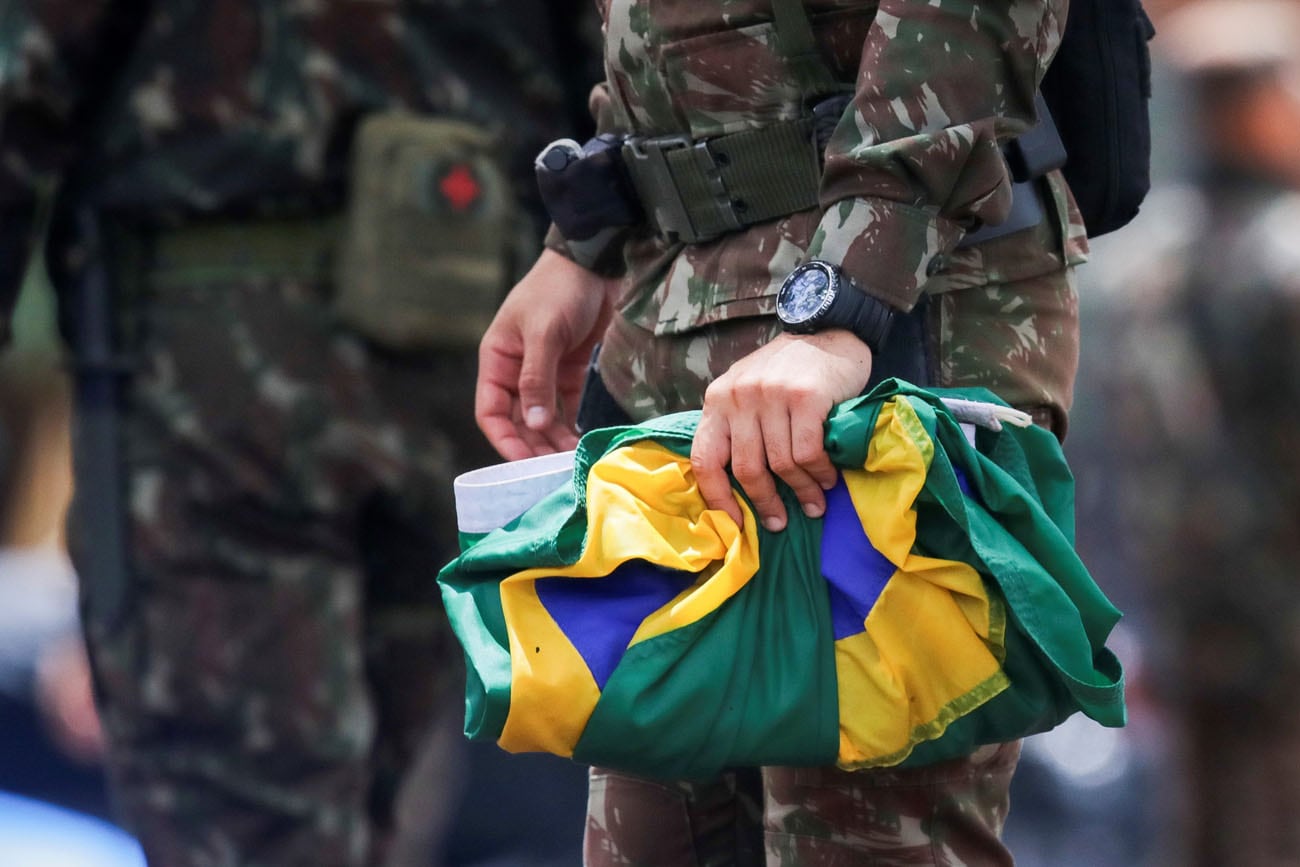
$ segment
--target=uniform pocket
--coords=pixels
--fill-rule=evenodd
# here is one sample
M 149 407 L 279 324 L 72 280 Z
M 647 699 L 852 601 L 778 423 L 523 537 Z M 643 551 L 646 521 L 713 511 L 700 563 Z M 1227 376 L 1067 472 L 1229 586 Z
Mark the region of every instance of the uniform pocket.
M 660 50 L 659 65 L 680 127 L 672 132 L 687 132 L 694 138 L 727 134 L 780 121 L 798 120 L 806 99 L 824 94 L 805 93 L 777 48 L 777 35 L 771 21 L 761 22 L 666 42 Z M 863 43 L 876 11 L 874 2 L 853 8 L 812 14 L 811 23 L 829 70 L 839 81 L 854 81 Z
M 406 350 L 469 348 L 477 344 L 510 283 L 526 229 L 514 213 L 510 185 L 494 154 L 488 132 L 465 122 L 384 113 L 365 120 L 358 134 L 352 165 L 346 230 L 339 257 L 334 311 L 340 323 L 385 347 Z

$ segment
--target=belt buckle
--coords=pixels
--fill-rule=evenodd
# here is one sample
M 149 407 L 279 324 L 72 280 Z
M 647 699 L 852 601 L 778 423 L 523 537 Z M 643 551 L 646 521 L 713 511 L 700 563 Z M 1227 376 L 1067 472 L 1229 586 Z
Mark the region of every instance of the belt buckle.
M 689 243 L 695 242 L 698 238 L 670 167 L 665 156 L 668 152 L 690 148 L 704 148 L 707 142 L 696 142 L 686 135 L 675 134 L 655 137 L 629 137 L 624 144 L 625 162 L 630 170 L 643 204 L 651 204 L 647 211 L 651 220 L 662 235 Z
M 694 146 L 698 144 L 686 134 L 672 134 L 661 136 L 649 137 L 635 136 L 625 139 L 626 146 L 631 149 L 634 156 L 639 159 L 650 158 L 649 151 L 657 152 L 661 155 L 665 152 Z

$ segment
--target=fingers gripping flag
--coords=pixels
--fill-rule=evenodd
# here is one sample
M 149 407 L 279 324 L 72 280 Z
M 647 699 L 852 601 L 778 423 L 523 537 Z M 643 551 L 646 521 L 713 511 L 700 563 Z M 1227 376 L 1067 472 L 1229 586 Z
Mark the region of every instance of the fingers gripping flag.
M 1008 411 L 983 390 L 924 391 L 894 380 L 838 409 L 827 422 L 826 448 L 841 473 L 822 519 L 807 519 L 783 486 L 790 526 L 775 535 L 760 528 L 740 487 L 732 486 L 745 518 L 741 526 L 702 502 L 688 459 L 697 412 L 668 416 L 640 426 L 593 431 L 582 438 L 571 467 L 554 455 L 541 486 L 550 492 L 521 513 L 505 501 L 530 484 L 523 478 L 489 489 L 490 505 L 505 507 L 512 520 L 496 529 L 462 520 L 462 554 L 439 574 L 444 601 L 468 662 L 466 734 L 513 751 L 543 751 L 651 777 L 704 777 L 730 765 L 839 765 L 846 768 L 922 764 L 962 755 L 979 746 L 1046 730 L 1078 710 L 1112 727 L 1124 723 L 1122 673 L 1104 641 L 1118 618 L 1073 549 L 1073 481 L 1054 437 L 1042 429 L 1001 426 Z M 957 415 L 983 424 L 968 436 Z

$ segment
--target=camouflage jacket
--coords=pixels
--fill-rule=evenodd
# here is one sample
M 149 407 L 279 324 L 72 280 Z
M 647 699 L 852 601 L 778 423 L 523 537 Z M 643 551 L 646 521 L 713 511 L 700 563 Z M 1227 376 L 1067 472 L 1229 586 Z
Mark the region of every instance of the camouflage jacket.
M 627 289 L 621 313 L 634 325 L 663 337 L 735 317 L 770 314 L 781 280 L 806 256 L 836 261 L 869 292 L 900 309 L 911 309 L 922 292 L 965 287 L 998 276 L 978 247 L 955 249 L 966 232 L 982 223 L 1001 223 L 1010 204 L 1010 177 L 999 145 L 1034 122 L 1033 95 L 1062 35 L 1068 0 L 808 0 L 807 5 L 822 57 L 837 80 L 856 83 L 854 95 L 826 149 L 819 210 L 802 212 L 694 246 L 672 245 L 645 233 L 634 234 L 623 247 Z M 592 110 L 603 128 L 643 135 L 689 132 L 696 139 L 798 118 L 811 97 L 775 48 L 772 0 L 600 0 L 605 21 L 607 81 L 592 95 Z M 1049 178 L 1059 226 L 1056 268 L 1084 260 L 1087 242 L 1077 211 L 1059 174 Z M 563 253 L 563 241 L 553 232 L 549 244 Z
M 0 341 L 7 330 L 7 312 L 25 266 L 38 190 L 58 177 L 96 208 L 150 221 L 200 214 L 309 212 L 341 203 L 350 137 L 358 119 L 368 112 L 395 107 L 476 121 L 502 134 L 523 190 L 531 190 L 531 159 L 543 143 L 570 129 L 584 106 L 571 110 L 565 94 L 587 91 L 600 72 L 575 66 L 578 21 L 594 16 L 585 0 L 255 0 L 219 3 L 202 0 L 13 0 L 0 13 Z

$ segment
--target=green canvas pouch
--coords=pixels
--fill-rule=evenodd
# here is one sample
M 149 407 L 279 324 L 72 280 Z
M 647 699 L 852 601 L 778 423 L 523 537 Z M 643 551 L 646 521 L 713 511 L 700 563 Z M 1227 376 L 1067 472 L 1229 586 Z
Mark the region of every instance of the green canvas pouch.
M 476 346 L 510 284 L 526 229 L 514 206 L 509 182 L 495 154 L 491 135 L 485 130 L 467 122 L 399 113 L 382 113 L 364 120 L 358 132 L 352 160 L 346 224 L 339 257 L 334 309 L 341 323 L 383 346 L 400 350 L 458 349 Z

